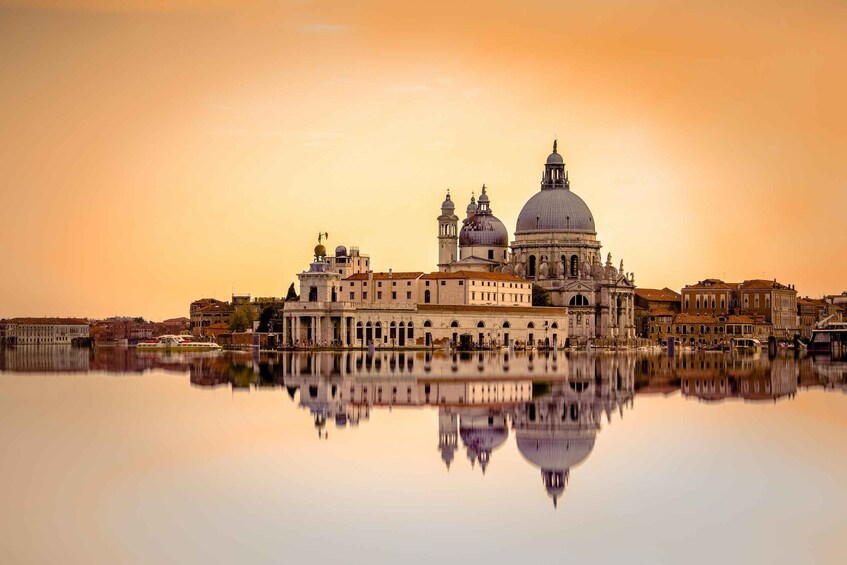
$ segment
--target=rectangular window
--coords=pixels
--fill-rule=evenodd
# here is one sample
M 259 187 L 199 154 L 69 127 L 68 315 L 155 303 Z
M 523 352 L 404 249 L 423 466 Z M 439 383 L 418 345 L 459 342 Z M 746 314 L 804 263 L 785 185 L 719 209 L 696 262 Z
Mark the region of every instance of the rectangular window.
M 442 280 L 441 283 L 440 281 L 441 286 L 445 286 L 446 282 Z
M 350 292 L 350 299 L 351 301 L 355 300 L 355 292 Z
M 412 293 L 411 292 L 407 292 L 407 299 L 410 300 L 411 300 L 412 296 Z
M 392 300 L 396 300 L 397 295 L 396 291 L 393 291 L 392 294 Z
M 363 292 L 362 295 L 363 300 L 366 300 L 367 298 L 367 292 Z
M 379 291 L 377 293 L 377 299 L 382 299 L 382 293 L 383 292 Z
M 459 286 L 463 286 L 464 282 L 465 281 L 462 280 L 458 281 Z

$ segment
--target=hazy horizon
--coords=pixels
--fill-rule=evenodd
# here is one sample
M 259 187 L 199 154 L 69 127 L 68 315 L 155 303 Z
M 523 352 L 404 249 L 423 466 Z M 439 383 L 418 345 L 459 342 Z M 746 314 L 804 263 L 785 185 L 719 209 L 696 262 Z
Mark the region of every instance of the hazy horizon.
M 1 241 L 0 316 L 140 316 L 156 320 L 187 315 L 191 300 L 241 293 L 280 297 L 310 261 L 318 231 L 330 232 L 327 247 L 356 246 L 371 256 L 373 270 L 437 270 L 436 216 L 448 187 L 460 212 L 485 182 L 493 211 L 513 233 L 519 209 L 537 190 L 544 161 L 555 137 L 569 169 L 571 187 L 592 209 L 603 250 L 635 274 L 636 286 L 675 289 L 708 277 L 777 279 L 812 297 L 847 290 L 845 211 L 847 99 L 847 6 L 829 2 L 739 2 L 724 6 L 633 2 L 428 3 L 425 7 L 376 0 L 347 4 L 300 1 L 0 1 L 0 108 L 0 167 L 7 175 L 0 191 Z

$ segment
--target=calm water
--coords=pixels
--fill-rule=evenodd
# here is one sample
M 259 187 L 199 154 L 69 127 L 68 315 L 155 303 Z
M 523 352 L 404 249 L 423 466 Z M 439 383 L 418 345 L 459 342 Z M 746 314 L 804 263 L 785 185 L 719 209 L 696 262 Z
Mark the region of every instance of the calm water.
M 0 559 L 3 563 L 180 562 L 526 562 L 690 562 L 847 563 L 847 362 L 687 353 L 676 358 L 631 353 L 587 355 L 474 354 L 461 357 L 415 353 L 262 355 L 138 355 L 127 349 L 20 348 L 0 352 L 0 475 Z

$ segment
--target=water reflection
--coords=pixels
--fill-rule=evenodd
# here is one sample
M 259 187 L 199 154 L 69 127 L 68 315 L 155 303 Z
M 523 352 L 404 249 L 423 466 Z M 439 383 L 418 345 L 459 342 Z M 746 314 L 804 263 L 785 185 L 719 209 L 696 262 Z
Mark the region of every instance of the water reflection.
M 103 348 L 92 350 L 63 347 L 24 347 L 0 351 L 0 367 L 5 372 L 48 373 L 103 371 L 116 374 L 137 374 L 156 369 L 189 374 L 191 385 L 200 389 L 222 387 L 247 391 L 257 388 L 280 388 L 308 414 L 319 439 L 329 439 L 331 431 L 355 428 L 369 421 L 371 411 L 401 407 L 438 409 L 437 430 L 433 429 L 433 443 L 447 471 L 463 457 L 471 468 L 483 474 L 497 460 L 497 451 L 513 440 L 524 461 L 539 470 L 542 486 L 555 506 L 564 494 L 571 472 L 591 456 L 604 419 L 610 425 L 616 413 L 622 418 L 638 395 L 674 395 L 678 390 L 684 399 L 708 403 L 735 401 L 761 403 L 793 398 L 800 390 L 814 388 L 847 392 L 847 362 L 825 359 L 707 354 L 674 356 L 638 354 L 475 353 L 450 355 L 426 352 L 378 352 L 370 357 L 366 352 L 261 354 L 227 353 L 162 354 L 158 353 L 137 354 L 133 349 Z

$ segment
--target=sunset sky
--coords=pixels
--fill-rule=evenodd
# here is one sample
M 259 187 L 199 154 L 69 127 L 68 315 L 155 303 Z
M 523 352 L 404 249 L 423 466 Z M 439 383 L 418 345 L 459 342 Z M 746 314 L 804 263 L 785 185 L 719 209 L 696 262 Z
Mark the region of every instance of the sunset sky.
M 310 262 L 318 231 L 329 231 L 328 247 L 358 245 L 376 270 L 436 270 L 436 217 L 448 186 L 460 211 L 485 182 L 494 212 L 512 232 L 521 206 L 534 193 L 555 136 L 570 171 L 571 187 L 592 209 L 603 249 L 635 273 L 637 286 L 675 288 L 705 278 L 776 278 L 811 296 L 847 291 L 847 104 L 847 4 L 835 1 L 775 2 L 476 1 L 454 2 L 229 0 L 0 0 L 0 286 L 0 317 L 27 315 L 139 315 L 154 319 L 187 316 L 190 300 L 208 296 L 227 299 L 232 292 L 280 296 Z

